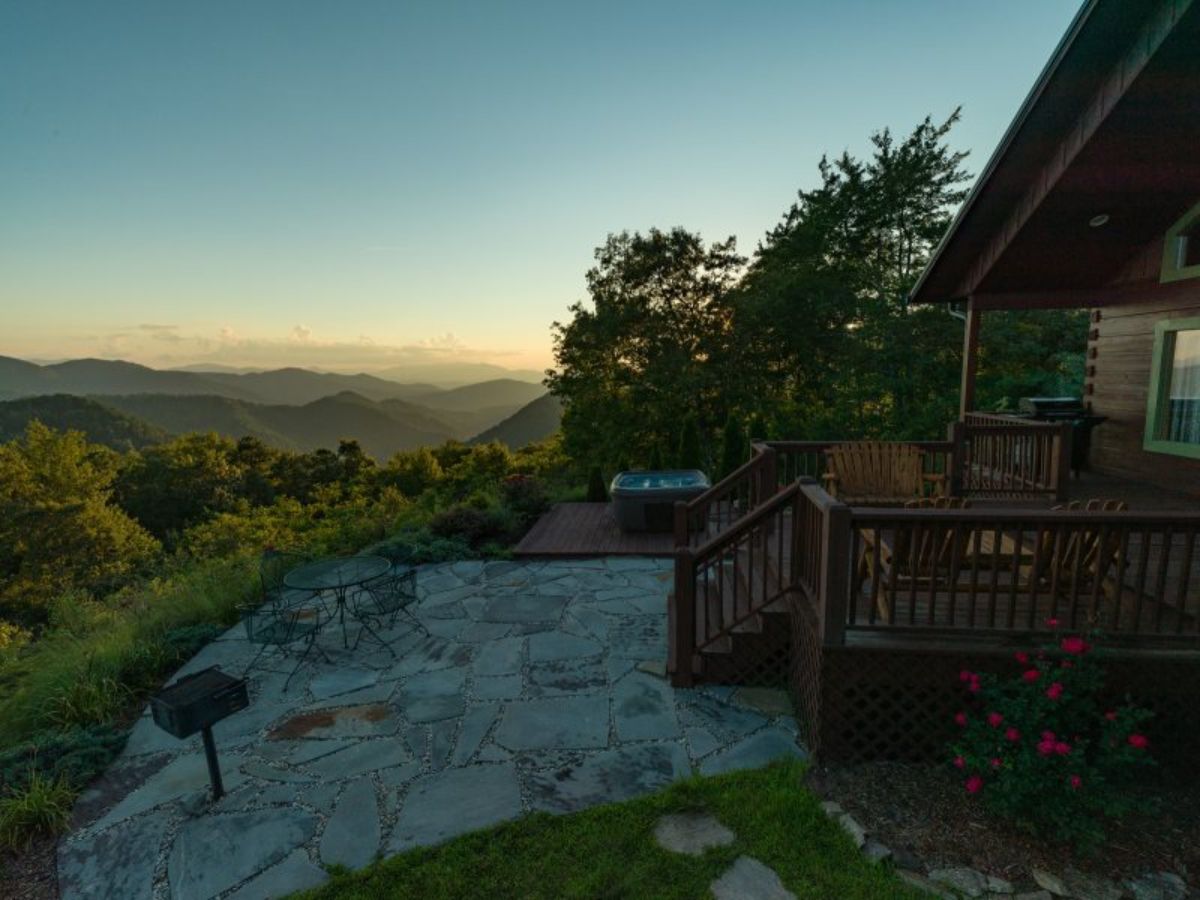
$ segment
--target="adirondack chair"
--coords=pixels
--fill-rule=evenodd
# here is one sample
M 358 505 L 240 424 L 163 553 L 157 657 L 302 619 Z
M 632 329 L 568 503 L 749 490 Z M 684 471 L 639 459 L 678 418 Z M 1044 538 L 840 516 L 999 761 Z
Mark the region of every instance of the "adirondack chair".
M 858 591 L 866 581 L 878 582 L 878 587 L 873 587 L 878 615 L 885 620 L 891 620 L 891 600 L 897 593 L 915 588 L 919 591 L 940 590 L 947 587 L 960 576 L 970 548 L 975 544 L 974 529 L 966 526 L 937 528 L 929 524 L 907 524 L 898 528 L 883 541 L 877 552 L 871 532 L 864 532 L 855 585 Z M 904 509 L 970 509 L 971 501 L 962 498 L 940 497 L 926 497 L 905 502 Z
M 1112 602 L 1119 598 L 1120 588 L 1108 575 L 1115 568 L 1120 540 L 1114 532 L 1104 536 L 1100 527 L 1069 531 L 1065 538 L 1052 531 L 1047 531 L 1040 535 L 1039 546 L 1035 554 L 1037 562 L 1036 569 L 1032 564 L 1026 571 L 1024 589 L 1052 590 L 1056 585 L 1059 594 L 1081 596 L 1089 595 L 1098 582 L 1099 590 L 1108 601 Z M 1092 499 L 1083 503 L 1076 501 L 1051 508 L 1057 510 L 1097 512 L 1120 512 L 1128 509 L 1126 502 L 1110 499 Z
M 824 477 L 825 489 L 833 496 L 851 505 L 900 505 L 910 500 L 925 497 L 930 493 L 937 497 L 945 494 L 945 474 L 924 474 L 922 465 L 923 451 L 912 445 L 886 442 L 865 441 L 839 444 L 831 447 L 825 453 L 828 469 Z

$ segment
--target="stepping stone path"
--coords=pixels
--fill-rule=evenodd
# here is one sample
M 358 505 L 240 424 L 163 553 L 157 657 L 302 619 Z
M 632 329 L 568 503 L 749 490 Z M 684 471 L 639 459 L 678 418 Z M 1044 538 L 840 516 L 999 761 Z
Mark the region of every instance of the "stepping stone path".
M 663 677 L 666 654 L 666 597 L 671 581 L 670 560 L 610 558 L 559 562 L 461 562 L 421 567 L 415 613 L 432 635 L 411 631 L 402 623 L 383 633 L 397 656 L 366 641 L 355 651 L 342 648 L 340 629 L 321 643 L 330 660 L 307 663 L 284 690 L 294 659 L 269 656 L 248 676 L 251 705 L 214 727 L 226 795 L 213 803 L 199 736 L 180 742 L 156 728 L 147 711 L 135 725 L 121 757 L 77 802 L 74 830 L 59 844 L 58 867 L 62 899 L 119 897 L 123 900 L 247 900 L 280 896 L 324 883 L 328 864 L 359 868 L 382 856 L 439 842 L 539 810 L 563 813 L 638 796 L 692 774 L 756 767 L 780 756 L 803 756 L 785 696 L 714 686 L 678 691 Z M 711 818 L 680 816 L 660 822 L 659 840 L 675 852 L 691 853 L 732 842 L 733 834 Z M 717 897 L 790 897 L 769 869 L 744 857 L 712 886 Z M 255 653 L 240 624 L 202 650 L 177 675 L 216 665 L 240 675 Z
M 692 856 L 701 856 L 710 848 L 727 846 L 735 842 L 735 834 L 708 813 L 665 814 L 658 822 L 655 829 L 655 837 L 658 844 L 669 851 Z M 796 900 L 796 896 L 786 889 L 775 871 L 754 858 L 742 855 L 731 866 L 709 886 L 715 900 Z

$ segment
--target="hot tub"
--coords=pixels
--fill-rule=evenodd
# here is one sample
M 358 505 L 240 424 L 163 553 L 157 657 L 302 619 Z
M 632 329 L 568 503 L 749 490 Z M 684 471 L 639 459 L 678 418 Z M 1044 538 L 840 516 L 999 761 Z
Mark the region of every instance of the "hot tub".
M 711 486 L 708 477 L 700 470 L 662 470 L 658 471 L 629 471 L 619 473 L 611 483 L 610 492 L 614 514 L 619 527 L 623 532 L 670 532 L 673 528 L 673 506 L 676 501 L 688 501 L 706 491 Z

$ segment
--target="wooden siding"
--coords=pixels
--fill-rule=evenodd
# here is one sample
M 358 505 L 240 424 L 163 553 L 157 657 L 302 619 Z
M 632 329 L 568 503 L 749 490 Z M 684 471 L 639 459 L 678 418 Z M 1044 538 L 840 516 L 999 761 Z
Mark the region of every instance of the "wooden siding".
M 1131 285 L 1138 285 L 1139 301 L 1107 305 L 1093 313 L 1092 337 L 1088 344 L 1087 397 L 1096 413 L 1109 418 L 1092 433 L 1091 464 L 1098 472 L 1147 481 L 1152 484 L 1193 494 L 1200 503 L 1200 461 L 1172 455 L 1142 450 L 1156 324 L 1161 320 L 1200 316 L 1200 279 L 1161 286 L 1158 280 L 1163 241 L 1157 240 L 1132 260 L 1126 269 L 1120 286 L 1125 293 Z

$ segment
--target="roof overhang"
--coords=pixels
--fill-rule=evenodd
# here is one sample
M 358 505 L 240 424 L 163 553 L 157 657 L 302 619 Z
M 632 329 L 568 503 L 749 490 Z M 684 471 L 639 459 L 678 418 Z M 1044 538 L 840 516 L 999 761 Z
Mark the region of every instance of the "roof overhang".
M 1012 296 L 1076 291 L 1082 299 L 1088 289 L 1110 284 L 1134 258 L 1200 200 L 1200 50 L 1200 3 L 1192 0 L 1089 0 L 1081 9 L 912 291 L 913 302 L 946 302 L 981 294 Z M 1108 217 L 1101 227 L 1091 225 L 1096 216 Z

